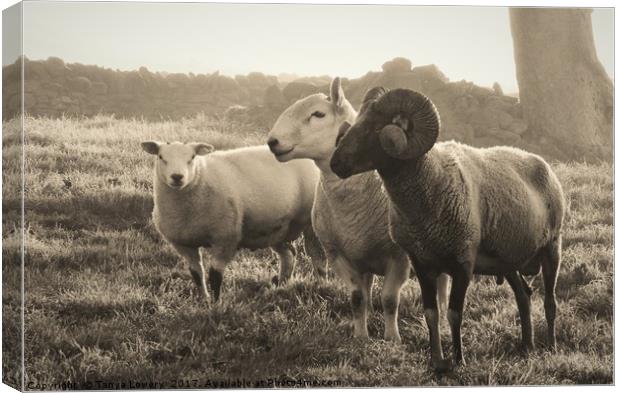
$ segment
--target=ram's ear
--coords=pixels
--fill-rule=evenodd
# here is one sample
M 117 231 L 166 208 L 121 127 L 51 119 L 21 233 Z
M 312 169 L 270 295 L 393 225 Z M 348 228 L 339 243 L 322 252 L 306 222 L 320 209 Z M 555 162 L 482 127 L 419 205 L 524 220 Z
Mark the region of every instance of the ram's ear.
M 158 141 L 143 141 L 145 142 L 141 142 L 141 146 L 144 151 L 150 154 L 155 155 L 159 154 L 159 150 L 162 143 Z
M 192 145 L 194 149 L 196 155 L 206 155 L 210 153 L 215 149 L 212 145 L 205 143 L 193 143 Z
M 337 136 L 336 143 L 335 145 L 337 146 L 342 138 L 351 126 L 351 125 L 348 121 L 344 121 L 339 128 L 339 130 Z
M 344 100 L 344 92 L 341 85 L 341 81 L 340 77 L 335 77 L 332 81 L 330 87 L 330 100 L 334 105 L 338 107 L 342 107 Z
M 408 145 L 407 137 L 404 130 L 400 127 L 394 124 L 389 124 L 379 131 L 379 137 L 380 143 L 384 151 L 389 155 L 395 158 L 402 158 L 403 153 L 407 150 L 407 143 Z

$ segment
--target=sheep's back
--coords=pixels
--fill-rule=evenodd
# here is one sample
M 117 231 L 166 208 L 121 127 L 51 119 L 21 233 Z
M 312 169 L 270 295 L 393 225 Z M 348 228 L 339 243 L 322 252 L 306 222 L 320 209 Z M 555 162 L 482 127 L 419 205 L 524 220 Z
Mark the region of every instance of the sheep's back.
M 457 157 L 462 174 L 468 188 L 473 206 L 477 206 L 472 215 L 479 220 L 482 249 L 487 253 L 500 256 L 505 259 L 519 261 L 529 258 L 556 236 L 562 226 L 563 208 L 563 197 L 560 183 L 548 164 L 540 156 L 510 147 L 497 147 L 485 149 L 476 149 L 460 144 L 452 153 Z
M 298 232 L 298 227 L 310 223 L 310 214 L 314 197 L 315 187 L 318 180 L 318 169 L 311 160 L 296 160 L 285 163 L 278 162 L 267 148 L 260 146 L 213 153 L 206 161 L 206 174 L 209 184 L 220 193 L 229 197 L 243 216 L 243 224 L 249 230 L 262 228 L 268 232 L 270 228 L 282 227 L 285 233 L 287 227 L 295 226 L 291 230 Z M 280 236 L 274 233 L 274 241 Z

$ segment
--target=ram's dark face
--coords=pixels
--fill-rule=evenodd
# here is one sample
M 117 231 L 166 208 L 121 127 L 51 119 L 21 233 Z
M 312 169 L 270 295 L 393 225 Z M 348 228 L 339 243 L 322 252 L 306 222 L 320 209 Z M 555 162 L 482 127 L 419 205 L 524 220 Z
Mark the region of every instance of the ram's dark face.
M 341 129 L 337 142 L 336 149 L 331 157 L 330 166 L 333 172 L 338 176 L 342 178 L 347 178 L 353 175 L 381 168 L 389 162 L 389 157 L 385 153 L 381 147 L 377 132 L 385 123 L 379 115 L 374 112 L 372 105 L 360 115 L 355 123 L 350 128 L 346 122 Z
M 437 140 L 440 127 L 440 119 L 436 108 L 430 99 L 422 94 L 408 89 L 396 89 L 388 91 L 379 86 L 367 92 L 357 120 L 340 138 L 339 144 L 331 158 L 330 167 L 339 177 L 345 178 L 355 174 L 375 169 L 383 173 L 401 165 L 404 161 L 417 159 L 427 153 L 433 146 Z

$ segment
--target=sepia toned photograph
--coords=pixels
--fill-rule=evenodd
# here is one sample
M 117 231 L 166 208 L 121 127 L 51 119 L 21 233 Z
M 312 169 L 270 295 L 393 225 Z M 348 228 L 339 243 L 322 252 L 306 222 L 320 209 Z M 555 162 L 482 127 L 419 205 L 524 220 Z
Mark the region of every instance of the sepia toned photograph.
M 2 11 L 2 383 L 20 391 L 400 387 L 614 385 L 614 7 L 576 8 L 564 3 L 536 7 L 400 4 L 266 4 L 198 2 L 17 1 Z

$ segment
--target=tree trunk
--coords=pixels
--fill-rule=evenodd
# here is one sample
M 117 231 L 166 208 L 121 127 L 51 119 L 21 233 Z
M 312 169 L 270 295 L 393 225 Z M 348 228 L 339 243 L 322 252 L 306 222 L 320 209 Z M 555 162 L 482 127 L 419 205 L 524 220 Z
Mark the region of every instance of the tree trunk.
M 510 18 L 520 98 L 524 117 L 529 125 L 528 133 L 545 148 L 560 149 L 565 158 L 578 160 L 609 159 L 612 153 L 613 97 L 613 85 L 597 56 L 594 44 L 590 9 L 524 8 L 510 8 Z

